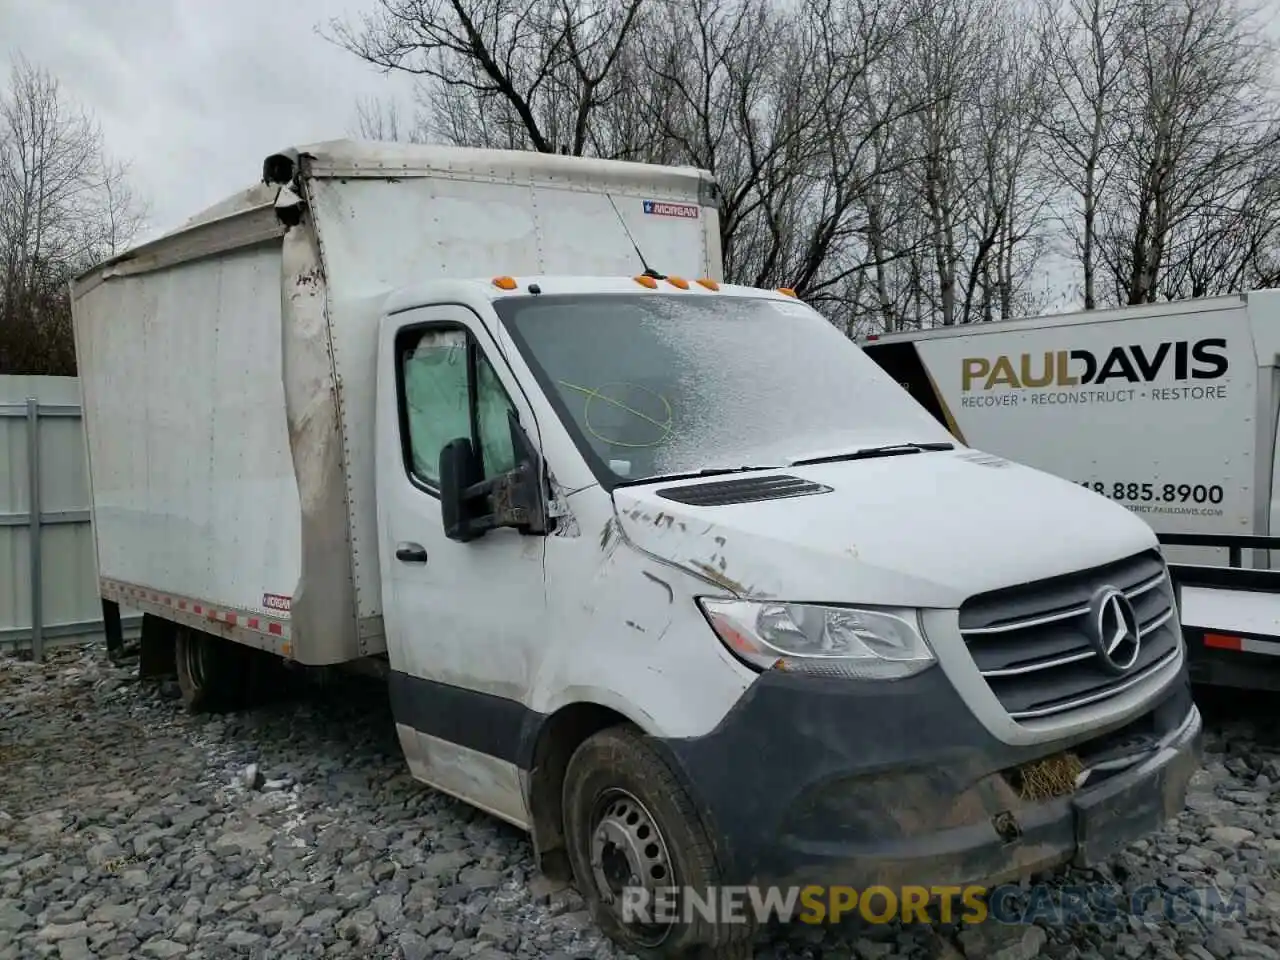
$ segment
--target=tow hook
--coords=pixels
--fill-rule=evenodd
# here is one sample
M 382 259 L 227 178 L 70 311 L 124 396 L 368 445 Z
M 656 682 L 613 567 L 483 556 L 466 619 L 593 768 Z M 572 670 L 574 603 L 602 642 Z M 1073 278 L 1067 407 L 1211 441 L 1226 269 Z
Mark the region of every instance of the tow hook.
M 1021 828 L 1013 812 L 1006 810 L 995 815 L 991 820 L 992 825 L 997 834 L 1006 844 L 1015 842 L 1022 836 Z

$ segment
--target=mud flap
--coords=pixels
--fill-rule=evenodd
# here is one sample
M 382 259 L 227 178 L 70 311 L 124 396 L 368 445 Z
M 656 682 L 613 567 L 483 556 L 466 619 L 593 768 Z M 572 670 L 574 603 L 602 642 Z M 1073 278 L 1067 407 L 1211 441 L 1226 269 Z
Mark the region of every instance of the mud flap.
M 1075 825 L 1076 852 L 1072 862 L 1077 866 L 1092 867 L 1104 862 L 1128 845 L 1158 830 L 1184 809 L 1188 780 L 1199 766 L 1199 750 L 1185 745 L 1181 750 L 1167 747 L 1157 757 L 1133 770 L 1118 774 L 1072 802 Z
M 117 601 L 101 598 L 101 605 L 103 616 L 103 630 L 106 641 L 108 661 L 119 664 L 124 656 L 124 638 L 119 605 Z
M 166 679 L 176 676 L 177 670 L 175 655 L 176 625 L 153 614 L 144 614 L 140 640 L 139 679 Z

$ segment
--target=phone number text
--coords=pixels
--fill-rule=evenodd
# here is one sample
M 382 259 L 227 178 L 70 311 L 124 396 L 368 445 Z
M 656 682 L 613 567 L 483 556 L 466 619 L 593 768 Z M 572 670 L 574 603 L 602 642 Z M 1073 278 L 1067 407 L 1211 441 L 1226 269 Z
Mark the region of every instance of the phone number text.
M 1224 488 L 1220 485 L 1130 482 L 1076 481 L 1081 485 L 1098 493 L 1119 501 L 1212 504 L 1221 504 L 1224 498 Z

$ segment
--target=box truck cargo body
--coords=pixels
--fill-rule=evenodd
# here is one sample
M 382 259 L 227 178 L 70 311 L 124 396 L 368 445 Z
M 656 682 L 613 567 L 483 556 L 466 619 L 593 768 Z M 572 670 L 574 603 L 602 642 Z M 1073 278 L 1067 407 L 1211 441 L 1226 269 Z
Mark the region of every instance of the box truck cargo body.
M 686 897 L 726 885 L 990 883 L 1070 861 L 1096 863 L 1179 810 L 1201 743 L 1169 577 L 1152 530 L 1122 507 L 1049 475 L 968 449 L 826 320 L 789 293 L 722 284 L 715 184 L 706 172 L 530 154 L 338 143 L 274 154 L 263 166 L 264 184 L 75 281 L 73 303 L 104 610 L 122 602 L 145 611 L 143 658 L 168 656 L 191 708 L 236 701 L 257 664 L 380 665 L 400 740 L 414 776 L 530 831 L 540 867 L 576 881 L 601 927 L 626 950 L 650 956 L 743 951 L 752 925 L 702 912 Z M 1054 538 L 1025 536 L 1045 524 L 1061 525 Z
M 278 184 L 263 184 L 207 212 L 177 231 L 91 273 L 76 284 L 76 336 L 92 473 L 99 572 L 104 587 L 116 600 L 165 589 L 160 602 L 239 639 L 308 664 L 334 664 L 386 650 L 376 532 L 373 435 L 374 359 L 382 300 L 390 289 L 494 267 L 517 273 L 629 274 L 641 271 L 636 249 L 663 251 L 662 268 L 694 277 L 720 275 L 718 219 L 712 178 L 697 171 L 469 151 L 430 151 L 384 145 L 373 151 L 338 142 L 305 149 L 308 224 L 286 233 L 288 192 L 277 208 Z M 269 166 L 296 162 L 294 152 L 267 160 Z
M 1229 677 L 1216 667 L 1243 651 L 1280 657 L 1280 574 L 1270 570 L 1270 553 L 1248 547 L 1267 547 L 1280 530 L 1280 462 L 1276 455 L 1280 413 L 1280 290 L 899 333 L 868 339 L 865 351 L 964 442 L 1071 480 L 1127 507 L 1160 534 L 1181 581 L 1182 619 L 1197 659 L 1193 677 L 1224 683 Z M 1234 678 L 1249 686 L 1273 682 L 1280 661 L 1246 659 Z M 1244 570 L 1215 570 L 1237 557 Z

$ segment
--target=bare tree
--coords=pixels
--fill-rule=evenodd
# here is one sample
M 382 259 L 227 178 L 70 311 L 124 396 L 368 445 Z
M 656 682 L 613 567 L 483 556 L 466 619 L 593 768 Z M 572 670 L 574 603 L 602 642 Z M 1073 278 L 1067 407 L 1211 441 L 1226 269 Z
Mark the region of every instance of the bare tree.
M 420 114 L 408 129 L 392 114 L 362 106 L 363 135 L 582 154 L 706 168 L 721 184 L 721 238 L 726 277 L 739 283 L 793 286 L 847 332 L 992 320 L 1044 309 L 1056 295 L 1036 279 L 1056 224 L 1080 266 L 1085 306 L 1230 289 L 1275 278 L 1280 256 L 1275 101 L 1263 79 L 1271 64 L 1235 0 L 909 0 L 895 6 L 869 0 L 371 0 L 373 11 L 351 23 L 329 23 L 330 38 L 369 63 L 417 77 Z
M 1084 306 L 1089 310 L 1097 306 L 1098 224 L 1100 206 L 1107 197 L 1111 179 L 1131 132 L 1122 120 L 1130 90 L 1128 67 L 1136 16 L 1130 0 L 1069 0 L 1065 5 L 1056 0 L 1043 0 L 1038 36 L 1048 85 L 1055 95 L 1042 120 L 1044 162 L 1071 207 L 1059 217 L 1081 268 Z
M 65 99 L 55 78 L 18 55 L 12 66 L 8 88 L 0 96 L 0 370 L 36 373 L 72 372 L 75 364 L 65 283 L 74 273 L 123 248 L 139 229 L 145 211 L 128 186 L 126 167 L 107 158 L 97 124 Z
M 1178 232 L 1173 254 L 1168 258 L 1161 277 L 1161 296 L 1169 299 L 1204 296 L 1280 285 L 1280 155 L 1280 150 L 1274 148 L 1256 164 L 1242 171 L 1236 191 L 1221 204 L 1205 206 L 1190 213 Z
M 674 2 L 661 4 L 658 34 L 669 39 L 648 48 L 647 73 L 655 80 L 645 106 L 647 119 L 675 149 L 671 159 L 708 169 L 718 178 L 723 196 L 720 212 L 723 254 L 727 276 L 747 283 L 793 284 L 787 256 L 806 206 L 801 179 L 813 172 L 825 92 L 831 89 L 830 75 L 822 69 L 830 64 L 804 32 L 802 15 L 787 15 L 765 0 L 693 0 L 686 6 Z M 683 38 L 696 37 L 692 49 Z
M 1046 0 L 1039 32 L 1049 74 L 1058 96 L 1044 126 L 1044 160 L 1073 209 L 1062 217 L 1080 265 L 1085 309 L 1097 307 L 1103 298 L 1122 303 L 1150 302 L 1160 296 L 1189 296 L 1229 290 L 1266 274 L 1247 268 L 1273 240 L 1274 191 L 1264 185 L 1273 174 L 1278 131 L 1272 51 L 1262 42 L 1251 11 L 1230 0 L 1070 0 L 1064 11 L 1054 0 Z M 1099 269 L 1110 275 L 1110 291 L 1099 288 Z
M 356 106 L 355 135 L 364 140 L 392 142 L 400 141 L 414 143 L 429 142 L 428 127 L 415 119 L 406 123 L 402 118 L 396 101 L 383 101 L 370 98 L 359 101 Z
M 342 47 L 381 69 L 400 71 L 432 80 L 427 92 L 436 99 L 437 119 L 448 139 L 579 155 L 589 152 L 591 116 L 620 92 L 612 70 L 640 16 L 641 0 L 378 0 L 374 10 L 354 22 L 335 20 L 329 24 L 328 36 Z
M 1269 90 L 1274 66 L 1248 12 L 1231 0 L 1138 0 L 1139 21 L 1131 58 L 1128 139 L 1120 161 L 1124 200 L 1107 211 L 1105 256 L 1114 279 L 1117 300 L 1130 304 L 1154 301 L 1161 293 L 1162 271 L 1186 257 L 1197 220 L 1203 230 L 1205 217 L 1217 219 L 1250 191 L 1250 178 L 1278 146 L 1275 101 Z
M 902 80 L 911 90 L 934 92 L 926 107 L 911 117 L 913 163 L 910 171 L 928 220 L 928 243 L 935 277 L 931 293 L 939 324 L 948 325 L 956 323 L 960 258 L 958 230 L 963 228 L 962 217 L 967 172 L 960 155 L 963 132 L 967 129 L 972 103 L 971 94 L 979 74 L 981 58 L 973 41 L 978 28 L 978 10 L 966 0 L 917 0 L 917 13 L 903 51 Z
M 816 0 L 800 15 L 812 34 L 810 59 L 827 79 L 818 90 L 816 140 L 809 149 L 820 165 L 813 171 L 807 208 L 811 211 L 791 273 L 796 288 L 814 301 L 832 304 L 832 312 L 842 314 L 841 325 L 849 329 L 860 314 L 869 288 L 868 272 L 897 261 L 904 253 L 873 241 L 867 197 L 878 193 L 884 182 L 903 175 L 903 160 L 880 150 L 893 128 L 931 103 L 933 94 L 915 95 L 883 81 L 895 65 L 894 52 L 907 34 L 909 10 L 861 0 L 835 3 Z
M 915 194 L 907 199 L 920 229 L 919 244 L 907 277 L 912 287 L 911 317 L 885 318 L 889 325 L 937 322 L 944 325 L 1008 316 L 1021 302 L 1025 278 L 1039 258 L 1044 186 L 1034 159 L 1035 132 L 1046 104 L 1038 51 L 1025 41 L 1026 23 L 1017 8 L 997 0 L 909 0 L 912 17 L 896 66 L 897 83 L 916 93 L 917 108 L 903 118 L 898 149 L 904 152 L 908 184 Z M 928 271 L 918 256 L 928 250 Z
M 993 44 L 987 48 L 986 81 L 978 87 L 975 115 L 973 165 L 978 185 L 969 215 L 971 250 L 962 322 L 1012 317 L 1034 305 L 1029 282 L 1045 249 L 1046 203 L 1052 184 L 1037 160 L 1039 123 L 1052 105 L 1052 95 L 1045 82 L 1045 65 L 1026 18 L 1010 14 L 993 26 Z
M 901 164 L 884 149 L 895 125 L 920 105 L 902 92 L 893 77 L 894 53 L 906 28 L 903 13 L 878 3 L 801 0 L 789 10 L 767 0 L 696 0 L 657 4 L 656 22 L 645 35 L 670 38 L 644 44 L 647 129 L 658 132 L 658 143 L 647 146 L 647 159 L 696 165 L 713 172 L 722 188 L 720 216 L 726 275 L 733 280 L 761 286 L 787 285 L 823 309 L 846 333 L 860 327 L 871 285 L 868 277 L 905 255 L 887 238 L 897 214 L 875 203 L 874 196 L 901 174 Z
M 867 163 L 872 137 L 901 110 L 896 98 L 869 104 L 862 95 L 868 73 L 887 58 L 901 21 L 878 4 L 803 0 L 790 11 L 769 0 L 648 0 L 558 0 L 515 8 L 506 0 L 457 0 L 427 4 L 380 0 L 377 10 L 354 24 L 332 23 L 328 33 L 345 48 L 385 69 L 403 70 L 421 77 L 420 97 L 441 139 L 455 143 L 566 152 L 700 166 L 713 172 L 722 187 L 721 228 L 726 275 L 752 283 L 793 286 L 810 296 L 841 301 L 842 286 L 863 261 L 859 198 L 870 176 L 888 173 Z M 366 121 L 363 127 L 379 135 L 387 126 Z

